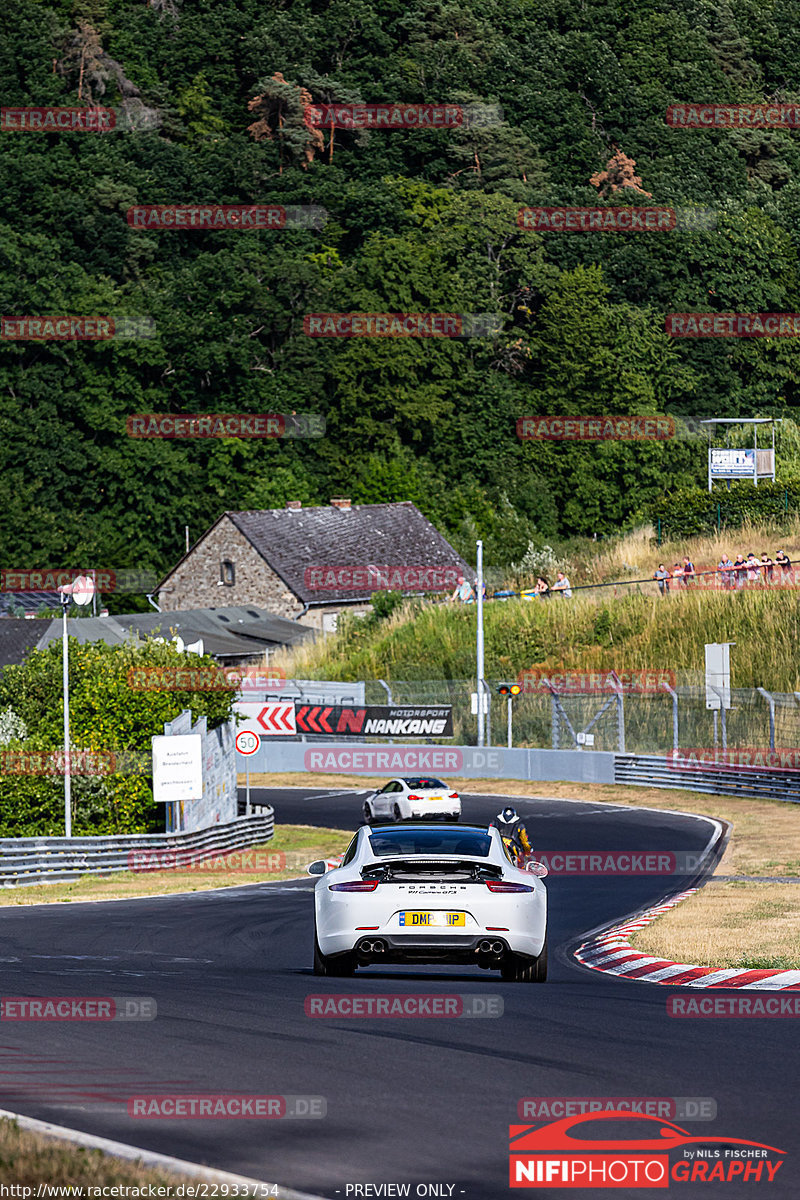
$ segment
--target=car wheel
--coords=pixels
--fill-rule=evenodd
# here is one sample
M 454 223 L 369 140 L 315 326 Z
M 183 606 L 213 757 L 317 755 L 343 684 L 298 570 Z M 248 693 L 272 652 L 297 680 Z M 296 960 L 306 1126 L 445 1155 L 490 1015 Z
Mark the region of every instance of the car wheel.
M 542 983 L 546 981 L 547 975 L 547 941 L 546 938 L 541 953 L 533 959 L 510 953 L 501 968 L 501 977 L 504 981 L 515 982 L 529 982 Z
M 393 816 L 395 821 L 398 822 L 403 819 L 401 810 L 399 804 L 395 803 L 393 807 Z
M 314 951 L 313 974 L 320 976 L 347 977 L 353 975 L 356 968 L 355 954 L 349 954 L 333 956 L 324 956 L 320 950 L 315 933 Z
M 372 810 L 368 802 L 365 801 L 363 807 L 363 818 L 366 823 L 371 823 L 373 816 Z

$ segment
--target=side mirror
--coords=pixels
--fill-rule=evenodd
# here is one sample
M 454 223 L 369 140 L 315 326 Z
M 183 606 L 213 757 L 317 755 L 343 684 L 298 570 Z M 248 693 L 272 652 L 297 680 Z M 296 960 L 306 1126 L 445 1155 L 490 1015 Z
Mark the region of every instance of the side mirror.
M 526 864 L 526 870 L 531 873 L 540 878 L 546 877 L 549 873 L 548 867 L 543 863 L 536 861 L 531 861 Z
M 307 865 L 307 874 L 314 876 L 320 876 L 325 874 L 328 869 L 326 862 L 323 860 L 317 860 Z

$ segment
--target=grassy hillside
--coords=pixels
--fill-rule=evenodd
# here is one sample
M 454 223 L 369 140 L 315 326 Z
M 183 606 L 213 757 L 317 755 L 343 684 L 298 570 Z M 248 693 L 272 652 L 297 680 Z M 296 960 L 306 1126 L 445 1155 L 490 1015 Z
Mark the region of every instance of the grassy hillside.
M 485 608 L 485 650 L 487 679 L 516 678 L 521 672 L 538 665 L 555 671 L 640 670 L 672 670 L 680 683 L 699 683 L 704 665 L 704 645 L 709 642 L 736 641 L 732 656 L 732 686 L 790 692 L 800 688 L 800 662 L 789 648 L 796 644 L 800 627 L 800 591 L 796 588 L 719 592 L 700 587 L 661 598 L 653 582 L 625 585 L 625 580 L 648 579 L 660 561 L 671 564 L 688 553 L 699 570 L 715 566 L 724 550 L 730 553 L 782 549 L 794 560 L 800 561 L 800 525 L 780 529 L 766 527 L 743 529 L 738 535 L 696 539 L 657 547 L 644 529 L 565 563 L 574 586 L 620 580 L 620 585 L 576 591 L 571 600 L 489 602 Z M 338 634 L 271 661 L 291 676 L 310 678 L 416 680 L 472 679 L 475 675 L 476 607 L 410 602 L 387 619 L 344 619 Z M 514 582 L 531 583 L 530 573 L 519 572 Z
M 580 595 L 567 602 L 557 598 L 547 603 L 517 601 L 489 603 L 485 609 L 486 677 L 492 679 L 516 678 L 525 669 L 541 666 L 557 671 L 640 670 L 668 669 L 677 672 L 681 681 L 695 682 L 704 662 L 704 643 L 730 640 L 738 644 L 732 655 L 733 686 L 743 688 L 766 686 L 775 691 L 800 690 L 800 662 L 787 648 L 796 642 L 800 620 L 800 598 L 794 590 L 767 595 L 754 592 L 719 594 L 699 591 L 666 599 L 638 594 L 606 599 Z M 471 679 L 475 673 L 476 608 L 434 604 L 418 609 L 408 606 L 377 626 L 360 620 L 343 621 L 342 633 L 273 662 L 291 675 L 306 678 L 414 680 Z

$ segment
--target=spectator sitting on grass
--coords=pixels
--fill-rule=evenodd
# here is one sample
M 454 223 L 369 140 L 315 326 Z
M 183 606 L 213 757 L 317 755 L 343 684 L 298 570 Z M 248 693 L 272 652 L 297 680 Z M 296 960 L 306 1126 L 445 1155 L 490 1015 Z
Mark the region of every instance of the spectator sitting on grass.
M 451 601 L 459 601 L 462 603 L 475 603 L 475 596 L 473 586 L 460 574 L 457 579 L 457 585 L 452 594 Z
M 533 593 L 541 600 L 549 600 L 551 592 L 550 586 L 548 580 L 543 576 L 539 576 L 537 579 L 537 583 Z

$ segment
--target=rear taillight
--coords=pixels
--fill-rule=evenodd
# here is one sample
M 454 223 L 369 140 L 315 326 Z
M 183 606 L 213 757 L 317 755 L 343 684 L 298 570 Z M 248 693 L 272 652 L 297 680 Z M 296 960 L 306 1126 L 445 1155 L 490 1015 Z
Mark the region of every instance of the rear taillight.
M 419 801 L 423 798 L 421 797 L 413 794 L 409 794 L 408 799 L 410 801 Z
M 367 881 L 358 881 L 334 884 L 329 886 L 329 890 L 340 892 L 372 892 L 378 887 L 378 880 L 369 880 Z M 523 889 L 527 891 L 533 889 Z
M 496 893 L 528 893 L 536 890 L 532 886 L 521 884 L 502 881 L 490 881 L 486 880 L 486 885 L 489 890 Z
M 454 792 L 449 795 L 450 800 L 458 800 L 459 798 L 459 794 Z

